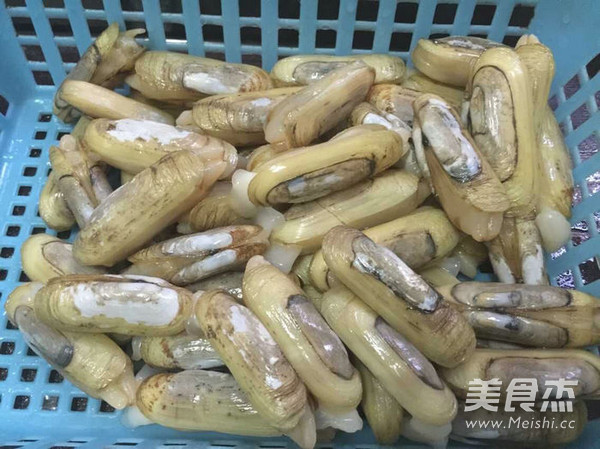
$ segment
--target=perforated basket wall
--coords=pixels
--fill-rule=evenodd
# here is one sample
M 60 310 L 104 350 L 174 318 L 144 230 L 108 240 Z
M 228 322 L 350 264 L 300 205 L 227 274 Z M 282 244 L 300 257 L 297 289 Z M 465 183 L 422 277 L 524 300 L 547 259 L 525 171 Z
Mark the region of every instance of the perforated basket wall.
M 418 39 L 453 34 L 487 37 L 513 45 L 522 33 L 533 32 L 554 51 L 557 69 L 550 101 L 571 150 L 577 187 L 573 210 L 574 240 L 547 260 L 552 282 L 600 295 L 600 245 L 600 160 L 599 149 L 600 61 L 600 5 L 597 0 L 463 0 L 431 0 L 400 2 L 393 0 L 252 1 L 238 0 L 129 1 L 109 0 L 69 1 L 5 0 L 0 3 L 0 306 L 14 286 L 27 279 L 21 269 L 19 248 L 28 235 L 48 231 L 37 213 L 37 198 L 49 172 L 48 148 L 70 129 L 50 115 L 53 91 L 90 43 L 109 23 L 118 22 L 122 28 L 144 27 L 149 31 L 146 43 L 152 49 L 181 51 L 239 62 L 258 64 L 269 70 L 279 57 L 301 53 L 336 53 L 387 52 L 407 59 Z M 291 442 L 281 439 L 253 440 L 214 434 L 188 434 L 152 426 L 131 430 L 120 427 L 118 413 L 105 403 L 87 397 L 63 379 L 27 347 L 15 329 L 0 314 L 0 448 L 77 448 L 135 446 L 139 448 L 172 447 L 293 447 Z M 342 436 L 322 447 L 377 447 L 368 428 L 359 434 Z M 574 447 L 585 448 L 600 447 L 600 425 L 594 420 Z

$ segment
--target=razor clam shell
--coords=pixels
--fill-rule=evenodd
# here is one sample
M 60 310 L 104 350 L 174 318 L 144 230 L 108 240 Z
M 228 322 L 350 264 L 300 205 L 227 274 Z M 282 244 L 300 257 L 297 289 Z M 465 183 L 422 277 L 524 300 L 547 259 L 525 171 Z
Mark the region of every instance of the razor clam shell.
M 469 306 L 490 309 L 516 308 L 526 310 L 536 310 L 569 306 L 573 300 L 572 294 L 568 290 L 549 286 L 538 286 L 477 282 L 464 282 L 453 286 L 451 293 L 454 299 Z
M 195 283 L 186 286 L 187 289 L 193 292 L 214 290 L 217 289 L 224 290 L 231 296 L 240 302 L 242 301 L 242 283 L 244 272 L 240 271 L 230 271 L 212 276 Z
M 152 366 L 168 368 L 177 368 L 186 370 L 195 369 L 206 369 L 223 366 L 224 363 L 208 340 L 203 337 L 183 333 L 175 336 L 159 337 L 146 337 L 141 340 L 141 355 L 145 362 Z M 159 350 L 161 354 L 157 356 L 152 353 Z

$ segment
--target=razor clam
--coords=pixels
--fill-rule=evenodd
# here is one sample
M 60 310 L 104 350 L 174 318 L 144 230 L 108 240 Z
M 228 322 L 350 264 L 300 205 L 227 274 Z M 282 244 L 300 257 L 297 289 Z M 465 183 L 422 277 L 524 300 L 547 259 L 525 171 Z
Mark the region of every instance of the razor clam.
M 128 335 L 147 335 L 158 336 L 178 334 L 184 330 L 186 322 L 192 311 L 192 294 L 184 289 L 176 287 L 161 279 L 142 276 L 112 275 L 69 275 L 51 279 L 36 295 L 34 305 L 36 316 L 45 323 L 60 330 L 87 333 L 118 333 Z
M 452 286 L 448 286 L 438 289 L 442 294 L 467 316 L 478 337 L 509 342 L 527 346 L 555 348 L 570 347 L 581 347 L 600 343 L 600 307 L 596 298 L 581 292 L 548 286 L 473 282 L 465 282 Z
M 389 221 L 412 212 L 429 196 L 428 186 L 417 177 L 409 173 L 398 170 L 388 170 L 372 180 L 364 181 L 350 188 L 307 203 L 294 205 L 284 213 L 285 223 L 273 230 L 270 239 L 272 245 L 299 247 L 303 255 L 319 250 L 324 234 L 335 226 L 343 224 L 361 229 Z
M 46 282 L 52 278 L 70 274 L 102 274 L 106 272 L 106 268 L 98 267 L 84 266 L 77 262 L 72 255 L 72 245 L 55 237 L 45 234 L 37 234 L 29 237 L 23 244 L 21 248 L 21 259 L 23 270 L 28 277 L 33 281 Z
M 322 248 L 325 261 L 336 278 L 356 294 L 430 359 L 441 366 L 456 366 L 468 357 L 475 347 L 475 335 L 464 317 L 447 303 L 439 293 L 429 285 L 388 248 L 377 244 L 359 231 L 345 226 L 338 226 L 329 231 L 324 238 Z
M 290 147 L 300 147 L 308 145 L 321 135 L 331 129 L 349 115 L 352 109 L 364 99 L 374 80 L 374 70 L 362 62 L 357 61 L 337 69 L 333 70 L 320 80 L 289 96 L 274 107 L 269 113 L 264 129 L 267 142 L 271 143 L 284 142 Z
M 226 364 L 256 410 L 271 426 L 287 432 L 302 425 L 313 413 L 307 403 L 307 393 L 305 387 L 275 341 L 264 326 L 250 310 L 239 304 L 224 292 L 216 290 L 202 294 L 196 304 L 195 316 L 205 334 Z M 312 432 L 316 436 L 314 426 Z
M 166 101 L 179 100 L 196 100 L 209 95 L 214 95 L 263 90 L 271 88 L 271 81 L 268 74 L 261 69 L 250 65 L 228 63 L 213 59 L 172 52 L 158 51 L 148 51 L 135 62 L 135 74 L 126 79 L 127 83 L 148 98 Z
M 359 374 L 350 362 L 345 347 L 328 325 L 302 290 L 286 275 L 259 255 L 248 261 L 243 281 L 243 294 L 244 302 L 257 316 L 273 336 L 287 359 L 318 402 L 320 412 L 335 416 L 355 413 L 354 423 L 359 428 L 344 429 L 347 433 L 362 428 L 362 423 L 355 410 L 360 401 L 362 392 Z
M 190 150 L 181 150 L 167 155 L 154 164 L 136 175 L 133 179 L 116 190 L 95 209 L 88 224 L 78 235 L 73 245 L 73 254 L 79 262 L 88 265 L 100 265 L 111 266 L 139 250 L 155 236 L 200 200 L 226 168 L 226 164 L 221 161 L 208 161 Z
M 578 382 L 572 388 L 575 398 L 586 397 L 596 397 L 600 392 L 600 357 L 587 351 L 574 349 L 515 349 L 511 350 L 491 349 L 481 349 L 477 348 L 468 360 L 454 368 L 442 368 L 440 374 L 459 398 L 465 398 L 469 390 L 469 383 L 475 379 L 486 381 L 497 378 L 501 383 L 500 394 L 502 399 L 506 396 L 507 388 L 513 379 L 533 379 L 537 384 L 536 399 L 541 400 L 546 390 L 546 382 L 564 380 Z
M 363 55 L 335 56 L 331 55 L 299 55 L 287 57 L 280 60 L 274 65 L 271 71 L 271 76 L 278 85 L 286 86 L 297 85 L 307 85 L 320 80 L 333 70 L 343 67 L 355 61 L 361 61 L 374 69 L 375 73 L 374 84 L 389 83 L 401 83 L 406 73 L 406 67 L 403 60 L 397 57 L 383 54 L 367 54 Z
M 266 206 L 310 201 L 349 187 L 388 168 L 400 159 L 406 151 L 399 136 L 395 133 L 378 127 L 377 129 L 365 129 L 352 136 L 334 138 L 328 142 L 283 153 L 258 167 L 255 175 L 248 185 L 248 197 L 253 204 Z
M 421 93 L 405 87 L 389 84 L 374 85 L 369 91 L 366 100 L 368 102 L 380 110 L 395 116 L 412 128 L 414 118 L 413 105 L 414 101 Z
M 257 171 L 260 166 L 269 161 L 273 159 L 279 155 L 286 152 L 290 150 L 284 142 L 273 144 L 267 144 L 260 146 L 252 151 L 248 159 L 246 169 L 249 171 Z
M 321 313 L 338 336 L 369 370 L 382 385 L 399 403 L 408 413 L 430 424 L 442 425 L 451 421 L 456 413 L 456 398 L 438 376 L 434 367 L 423 354 L 399 333 L 390 327 L 387 323 L 350 291 L 343 287 L 339 286 L 326 292 L 323 297 Z
M 472 68 L 480 56 L 486 49 L 505 46 L 501 44 L 487 39 L 468 36 L 450 36 L 445 38 L 430 40 L 420 39 L 412 53 L 412 61 L 418 70 L 435 81 L 463 88 L 468 82 Z
M 195 103 L 192 110 L 193 123 L 204 133 L 224 140 L 236 146 L 258 145 L 266 143 L 264 129 L 267 116 L 274 107 L 286 98 L 300 90 L 300 88 L 280 88 L 268 90 L 211 96 Z
M 493 48 L 485 51 L 477 61 L 465 92 L 468 111 L 468 125 L 474 140 L 502 183 L 510 202 L 509 216 L 525 217 L 531 213 L 536 205 L 537 180 L 538 158 L 535 146 L 535 125 L 532 104 L 532 95 L 528 70 L 515 51 L 505 48 Z
M 416 270 L 433 261 L 438 260 L 448 255 L 458 243 L 459 234 L 449 221 L 443 211 L 425 206 L 403 217 L 365 229 L 364 234 L 375 242 L 389 249 L 400 258 L 411 268 Z M 330 287 L 329 280 L 333 276 L 325 263 L 322 251 L 318 251 L 314 256 L 310 268 L 310 275 L 313 283 L 321 291 L 325 291 Z
M 363 387 L 363 397 L 361 402 L 361 406 L 369 425 L 375 436 L 376 441 L 380 444 L 389 445 L 396 443 L 400 436 L 403 423 L 404 410 L 392 395 L 388 393 L 377 379 L 362 362 L 355 358 L 353 362 L 360 373 Z
M 246 225 L 239 225 L 227 227 L 217 228 L 200 233 L 177 237 L 155 244 L 136 253 L 129 257 L 129 261 L 133 264 L 124 271 L 128 274 L 154 276 L 162 278 L 177 285 L 186 285 L 226 271 L 242 268 L 251 257 L 257 254 L 262 254 L 268 246 L 268 241 L 260 226 Z
M 83 334 L 56 330 L 43 322 L 37 317 L 33 309 L 34 297 L 44 285 L 40 283 L 26 283 L 16 288 L 9 296 L 5 304 L 5 309 L 8 317 L 19 329 L 26 343 L 71 383 L 90 396 L 102 399 L 115 408 L 121 409 L 133 402 L 136 388 L 131 360 L 110 338 L 104 335 Z
M 206 337 L 191 335 L 184 333 L 175 335 L 169 336 L 154 336 L 140 337 L 139 348 L 141 358 L 150 366 L 161 368 L 190 370 L 195 369 L 208 369 L 225 365 Z
M 587 407 L 583 401 L 573 402 L 573 411 L 549 411 L 543 412 L 536 409 L 526 411 L 519 408 L 512 412 L 507 412 L 501 407 L 496 411 L 490 411 L 480 407 L 477 411 L 464 412 L 464 404 L 459 404 L 459 411 L 452 424 L 452 431 L 451 438 L 465 443 L 479 445 L 516 445 L 530 447 L 544 447 L 567 444 L 576 440 L 582 433 L 588 421 Z M 512 427 L 507 424 L 496 429 L 473 427 L 471 423 L 493 422 L 513 423 Z M 525 427 L 524 422 L 535 424 Z M 569 423 L 563 428 L 561 423 Z M 547 421 L 548 425 L 544 425 Z
M 102 118 L 115 119 L 130 118 L 155 121 L 172 125 L 175 119 L 169 114 L 159 109 L 139 102 L 121 95 L 111 90 L 83 81 L 69 80 L 65 80 L 61 88 L 61 94 L 62 98 L 68 105 L 93 118 Z
M 63 231 L 71 229 L 75 223 L 75 218 L 70 210 L 63 194 L 58 185 L 58 177 L 55 172 L 51 172 L 48 176 L 47 180 L 40 194 L 39 203 L 38 207 L 40 216 L 49 227 L 57 231 Z
M 298 257 L 292 268 L 292 272 L 297 278 L 299 282 L 299 285 L 316 308 L 320 311 L 320 304 L 322 296 L 321 292 L 317 290 L 315 286 L 314 286 L 310 277 L 310 266 L 313 256 L 314 255 L 306 255 Z
M 415 121 L 413 131 L 413 140 L 418 161 L 424 173 L 431 173 L 430 179 L 441 204 L 454 225 L 478 241 L 486 241 L 495 237 L 500 231 L 503 215 L 510 205 L 501 183 L 469 134 L 462 126 L 457 113 L 443 100 L 435 95 L 425 94 L 414 101 Z
M 464 94 L 464 89 L 452 86 L 438 82 L 430 78 L 423 74 L 416 72 L 406 79 L 402 84 L 403 87 L 414 90 L 418 92 L 434 94 L 442 98 L 458 111 L 460 111 L 462 106 Z
M 231 271 L 219 274 L 218 274 L 186 286 L 187 289 L 193 292 L 197 292 L 213 290 L 217 289 L 226 291 L 231 296 L 241 303 L 243 299 L 242 296 L 242 283 L 244 272 L 242 271 Z
M 153 164 L 168 153 L 185 149 L 192 151 L 208 160 L 222 160 L 227 163 L 227 168 L 221 177 L 228 178 L 237 166 L 237 152 L 233 146 L 224 141 L 194 132 L 149 120 L 129 119 L 112 120 L 102 119 L 92 120 L 86 131 L 81 143 L 84 147 L 112 166 L 132 174 L 136 174 Z

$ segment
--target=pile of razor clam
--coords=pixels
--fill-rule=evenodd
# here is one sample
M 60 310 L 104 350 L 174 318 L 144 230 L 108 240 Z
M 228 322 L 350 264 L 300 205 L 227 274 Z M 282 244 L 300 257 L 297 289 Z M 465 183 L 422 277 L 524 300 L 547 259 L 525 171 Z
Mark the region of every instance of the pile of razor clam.
M 119 31 L 116 23 L 99 36 L 57 91 L 53 113 L 76 127 L 49 151 L 52 170 L 40 198 L 39 214 L 54 230 L 81 229 L 72 245 L 47 234 L 30 236 L 21 249 L 23 269 L 32 282 L 16 287 L 5 304 L 6 312 L 31 347 L 75 386 L 121 410 L 125 425 L 157 424 L 182 430 L 220 432 L 261 437 L 287 435 L 304 449 L 331 438 L 336 431 L 357 432 L 366 418 L 379 443 L 391 444 L 401 436 L 442 448 L 450 438 L 472 442 L 517 442 L 529 445 L 575 441 L 587 423 L 586 401 L 600 395 L 600 357 L 580 348 L 600 343 L 600 301 L 584 293 L 548 286 L 543 253 L 561 247 L 570 238 L 569 218 L 573 185 L 569 155 L 547 100 L 554 71 L 553 53 L 532 35 L 523 36 L 514 48 L 470 36 L 419 41 L 411 57 L 417 70 L 409 74 L 402 59 L 386 55 L 336 56 L 297 55 L 280 60 L 270 73 L 256 67 L 170 52 L 147 51 L 134 40 L 143 30 Z M 469 380 L 502 380 L 501 403 L 513 378 L 537 379 L 539 403 L 546 379 L 578 381 L 572 412 L 533 411 L 463 412 Z M 466 426 L 466 419 L 501 419 L 512 416 L 575 420 L 575 427 L 479 429 Z M 475 276 L 478 265 L 489 259 L 501 283 L 459 282 Z M 106 177 L 110 167 L 120 170 L 122 185 L 115 190 Z M 125 83 L 132 89 L 128 98 L 112 90 Z M 143 368 L 134 376 L 133 361 Z

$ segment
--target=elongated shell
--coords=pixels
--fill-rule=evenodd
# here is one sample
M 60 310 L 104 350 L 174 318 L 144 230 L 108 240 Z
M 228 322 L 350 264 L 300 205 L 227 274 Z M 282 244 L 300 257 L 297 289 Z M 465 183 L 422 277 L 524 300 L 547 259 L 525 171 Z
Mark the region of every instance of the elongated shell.
M 459 234 L 449 221 L 443 211 L 426 206 L 418 209 L 410 214 L 388 222 L 365 229 L 364 234 L 375 242 L 389 249 L 400 258 L 411 268 L 416 270 L 428 263 L 444 257 L 450 253 L 459 241 Z M 311 263 L 311 278 L 316 287 L 323 291 L 327 290 L 330 286 L 328 281 L 331 275 L 323 257 L 322 251 L 317 251 Z
M 279 85 L 305 85 L 313 83 L 321 79 L 334 70 L 347 65 L 355 61 L 361 61 L 375 70 L 374 84 L 387 83 L 401 83 L 406 73 L 406 67 L 403 60 L 397 57 L 381 54 L 340 56 L 326 55 L 303 55 L 291 56 L 280 60 L 272 67 L 271 76 Z
M 196 317 L 203 331 L 222 358 L 259 414 L 269 423 L 278 429 L 289 430 L 297 426 L 304 414 L 307 399 L 305 387 L 267 330 L 251 311 L 221 291 L 210 291 L 201 296 L 196 305 Z
M 75 260 L 72 254 L 72 245 L 52 236 L 45 234 L 37 234 L 29 237 L 23 244 L 21 248 L 21 258 L 23 270 L 32 281 L 46 282 L 52 278 L 69 274 L 102 274 L 106 272 L 105 268 L 86 266 L 82 265 Z
M 268 74 L 258 67 L 242 64 L 233 64 L 212 59 L 172 52 L 154 51 L 149 51 L 137 60 L 135 66 L 135 75 L 126 79 L 129 84 L 148 98 L 163 100 L 177 100 L 182 99 L 189 100 L 198 99 L 208 95 L 212 95 L 264 90 L 271 87 L 271 81 Z
M 186 370 L 197 369 L 207 369 L 225 365 L 206 337 L 190 335 L 186 333 L 176 335 L 159 337 L 155 336 L 145 337 L 141 339 L 140 348 L 141 357 L 149 365 L 156 367 L 171 369 L 182 369 Z
M 522 217 L 532 212 L 537 202 L 538 156 L 536 150 L 535 127 L 530 78 L 526 67 L 514 51 L 504 48 L 494 48 L 484 52 L 475 65 L 465 95 L 468 100 L 468 123 L 475 142 L 503 184 L 510 202 L 509 215 Z
M 357 359 L 354 363 L 360 372 L 363 388 L 363 397 L 361 402 L 361 406 L 368 422 L 379 444 L 388 445 L 394 444 L 399 438 L 401 433 L 404 410 L 392 395 L 388 393 L 378 380 L 373 376 L 364 364 Z
M 430 194 L 427 185 L 411 174 L 397 170 L 389 170 L 374 179 L 365 181 L 350 188 L 311 202 L 292 206 L 284 215 L 286 220 L 284 224 L 273 230 L 270 238 L 271 242 L 286 245 L 298 245 L 304 255 L 318 250 L 326 232 L 335 226 L 343 224 L 361 229 L 389 221 L 412 212 Z
M 416 68 L 427 76 L 439 82 L 461 87 L 465 86 L 468 82 L 472 68 L 482 53 L 489 48 L 500 47 L 504 45 L 485 39 L 468 36 L 452 36 L 444 38 L 431 40 L 420 39 L 412 53 L 411 57 Z
M 49 227 L 57 231 L 62 231 L 70 229 L 74 226 L 75 222 L 74 217 L 67 204 L 63 194 L 58 186 L 58 179 L 56 173 L 51 172 L 40 194 L 39 203 L 38 207 L 40 216 Z
M 502 445 L 510 443 L 520 446 L 537 447 L 563 445 L 575 441 L 582 433 L 588 421 L 588 412 L 584 401 L 575 401 L 573 405 L 573 412 L 559 411 L 549 411 L 543 412 L 536 409 L 526 411 L 517 406 L 513 412 L 506 412 L 503 407 L 499 407 L 497 411 L 490 411 L 480 407 L 477 411 L 464 412 L 464 404 L 459 405 L 459 411 L 452 423 L 452 438 L 469 444 Z M 512 423 L 512 426 L 506 425 L 493 430 L 473 427 L 471 423 L 493 422 Z M 533 426 L 522 427 L 524 422 L 534 423 Z M 556 425 L 543 425 L 547 423 L 557 423 Z M 558 423 L 565 423 L 564 429 Z
M 66 103 L 77 109 L 83 113 L 93 118 L 102 118 L 115 119 L 130 118 L 146 120 L 151 120 L 172 125 L 174 121 L 173 117 L 169 114 L 151 106 L 144 104 L 123 96 L 111 90 L 83 81 L 67 80 L 62 84 L 62 97 Z
M 257 168 L 257 174 L 252 180 L 248 188 L 248 196 L 255 205 L 274 205 L 284 203 L 306 202 L 349 187 L 390 167 L 406 152 L 398 135 L 385 129 L 361 132 L 351 137 L 337 138 L 325 143 L 290 151 L 276 157 Z
M 248 159 L 246 169 L 249 171 L 257 171 L 260 166 L 269 161 L 273 159 L 279 155 L 286 152 L 290 150 L 284 142 L 273 144 L 266 144 L 259 147 L 253 150 Z
M 117 120 L 97 119 L 88 126 L 82 140 L 82 144 L 112 166 L 133 174 L 136 174 L 155 163 L 166 154 L 184 149 L 192 151 L 208 160 L 223 160 L 228 165 L 222 177 L 230 176 L 237 164 L 237 152 L 233 146 L 224 141 L 199 134 L 195 132 L 148 120 L 126 119 Z
M 222 272 L 242 268 L 251 257 L 257 254 L 262 254 L 269 244 L 260 226 L 244 225 L 228 227 L 218 228 L 200 233 L 177 237 L 155 244 L 136 253 L 129 257 L 129 261 L 134 264 L 125 271 L 132 274 L 161 277 L 177 285 L 186 285 Z
M 79 262 L 88 265 L 103 265 L 110 266 L 139 250 L 155 235 L 172 223 L 184 212 L 188 210 L 202 198 L 225 169 L 226 163 L 217 161 L 206 161 L 200 156 L 188 150 L 183 150 L 166 155 L 153 165 L 139 173 L 130 181 L 111 194 L 93 213 L 88 224 L 78 235 L 73 245 L 73 254 Z
M 195 283 L 186 286 L 187 289 L 193 292 L 216 290 L 223 290 L 236 300 L 241 303 L 243 299 L 242 296 L 242 282 L 244 273 L 241 271 L 231 271 L 224 273 L 215 275 Z
M 6 312 L 13 323 L 18 326 L 27 344 L 70 382 L 91 396 L 102 399 L 115 408 L 121 409 L 133 402 L 136 388 L 131 360 L 110 338 L 104 335 L 83 334 L 56 330 L 48 326 L 37 317 L 33 309 L 33 298 L 43 285 L 39 283 L 28 283 L 15 289 L 5 303 Z
M 37 293 L 35 301 L 35 312 L 39 319 L 58 329 L 76 332 L 97 333 L 113 332 L 130 335 L 174 335 L 184 330 L 186 320 L 190 316 L 192 307 L 192 294 L 186 290 L 176 287 L 161 279 L 137 276 L 97 275 L 70 275 L 50 280 L 45 287 Z
M 503 341 L 529 346 L 553 348 L 572 347 L 581 347 L 600 343 L 600 305 L 595 297 L 573 290 L 567 290 L 555 287 L 512 284 L 467 282 L 438 289 L 448 300 L 456 304 L 472 325 L 478 337 Z
M 457 110 L 460 111 L 462 106 L 464 94 L 464 90 L 459 88 L 438 82 L 418 72 L 412 75 L 402 83 L 402 86 L 423 93 L 430 93 L 441 97 Z
M 386 390 L 412 415 L 431 424 L 441 425 L 451 421 L 455 417 L 457 405 L 455 397 L 438 376 L 432 364 L 411 344 L 400 334 L 394 331 L 387 323 L 350 291 L 342 287 L 335 287 L 324 294 L 321 312 L 328 323 L 348 347 L 379 381 Z
M 137 390 L 136 404 L 142 414 L 155 423 L 180 430 L 211 431 L 253 436 L 274 436 L 282 434 L 267 422 L 252 405 L 233 377 L 229 374 L 194 369 L 177 373 L 160 373 L 146 379 Z
M 359 375 L 350 362 L 345 347 L 324 320 L 305 294 L 288 276 L 259 256 L 256 256 L 248 262 L 243 282 L 243 296 L 245 304 L 253 311 L 273 336 L 287 359 L 319 403 L 327 409 L 342 412 L 347 412 L 355 408 L 360 401 L 362 393 L 361 384 Z
M 536 398 L 540 400 L 546 388 L 546 381 L 557 381 L 562 380 L 577 381 L 577 385 L 573 386 L 573 392 L 576 398 L 597 395 L 600 391 L 600 358 L 588 351 L 572 349 L 517 349 L 513 350 L 489 349 L 476 349 L 470 358 L 460 365 L 454 368 L 442 368 L 440 374 L 453 390 L 459 398 L 465 398 L 469 389 L 469 382 L 478 379 L 486 381 L 496 378 L 500 380 L 502 384 L 500 391 L 502 399 L 506 396 L 507 389 L 512 379 L 533 379 L 537 381 L 537 387 Z
M 487 241 L 498 235 L 502 223 L 503 213 L 509 208 L 509 203 L 501 183 L 469 134 L 462 126 L 457 113 L 445 102 L 440 98 L 430 94 L 424 94 L 414 102 L 415 122 L 413 136 L 418 160 L 421 146 L 426 160 L 426 165 L 431 173 L 431 181 L 442 205 L 453 224 L 478 241 Z
M 361 62 L 354 62 L 343 67 L 332 71 L 320 80 L 304 88 L 282 101 L 270 111 L 264 130 L 266 139 L 268 143 L 285 142 L 290 147 L 300 147 L 312 143 L 316 138 L 332 128 L 346 117 L 355 106 L 364 100 L 374 80 L 374 70 Z
M 269 113 L 277 104 L 292 94 L 298 92 L 300 88 L 280 88 L 271 90 L 212 96 L 195 103 L 192 112 L 192 117 L 195 125 L 205 133 L 224 140 L 234 145 L 259 145 L 265 143 L 264 127 Z
M 390 84 L 374 85 L 369 91 L 366 100 L 378 109 L 397 117 L 410 126 L 412 126 L 414 116 L 413 107 L 413 102 L 421 93 L 405 87 Z
M 475 335 L 464 317 L 449 305 L 437 291 L 431 287 L 390 250 L 374 242 L 358 230 L 343 226 L 339 226 L 329 231 L 324 238 L 322 248 L 325 261 L 334 275 L 379 314 L 431 360 L 442 366 L 456 366 L 468 357 L 475 347 Z

